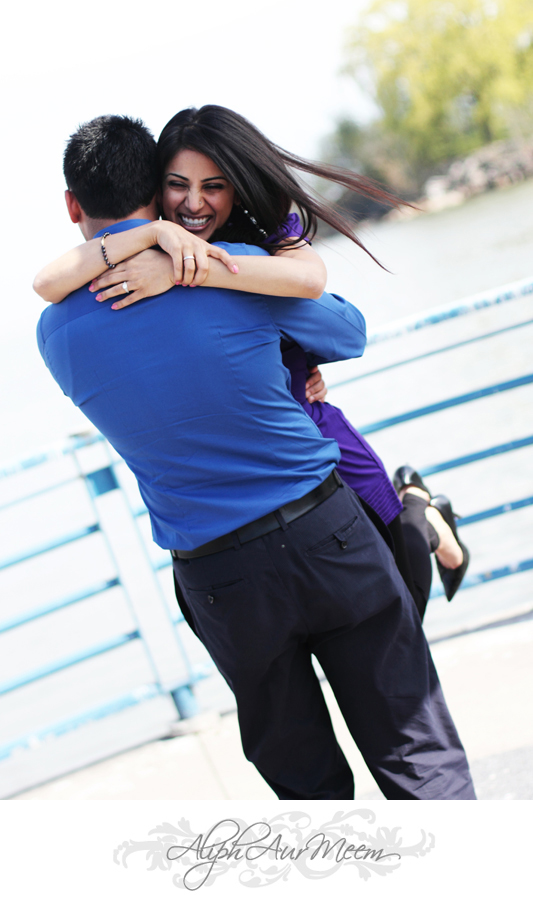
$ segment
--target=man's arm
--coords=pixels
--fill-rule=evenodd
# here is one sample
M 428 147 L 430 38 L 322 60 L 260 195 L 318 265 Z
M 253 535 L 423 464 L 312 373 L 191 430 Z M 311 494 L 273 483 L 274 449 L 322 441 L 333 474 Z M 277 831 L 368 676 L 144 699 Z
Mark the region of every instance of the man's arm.
M 366 343 L 366 326 L 364 317 L 358 309 L 338 295 L 323 293 L 319 298 L 308 298 L 284 296 L 268 296 L 263 293 L 262 299 L 266 302 L 273 320 L 281 335 L 297 343 L 307 354 L 309 366 L 362 356 Z M 262 256 L 266 251 L 252 245 L 233 245 L 220 242 L 218 246 L 226 248 L 239 255 Z
M 282 335 L 294 341 L 307 353 L 309 366 L 362 356 L 366 343 L 366 330 L 364 317 L 357 308 L 337 295 L 324 293 L 319 299 L 264 297 L 274 322 Z

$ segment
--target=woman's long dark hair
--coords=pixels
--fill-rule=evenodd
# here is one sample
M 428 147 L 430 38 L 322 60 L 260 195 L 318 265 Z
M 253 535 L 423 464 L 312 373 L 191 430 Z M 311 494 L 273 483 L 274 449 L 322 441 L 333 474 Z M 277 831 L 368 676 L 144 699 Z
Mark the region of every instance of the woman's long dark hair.
M 234 186 L 242 205 L 235 204 L 228 222 L 214 234 L 212 240 L 252 243 L 263 247 L 273 254 L 280 246 L 299 242 L 302 238 L 282 239 L 266 242 L 259 228 L 269 236 L 276 235 L 294 205 L 298 210 L 303 231 L 302 236 L 311 241 L 316 233 L 319 218 L 350 239 L 375 259 L 354 233 L 355 222 L 334 205 L 314 197 L 295 179 L 290 170 L 295 169 L 332 181 L 352 191 L 392 207 L 399 207 L 405 203 L 371 180 L 345 169 L 312 162 L 291 154 L 271 142 L 245 118 L 226 108 L 214 105 L 207 105 L 198 110 L 193 108 L 183 110 L 173 117 L 163 129 L 158 142 L 158 169 L 161 184 L 167 166 L 175 155 L 185 149 L 193 150 L 210 158 Z M 256 227 L 243 212 L 243 206 L 257 220 Z

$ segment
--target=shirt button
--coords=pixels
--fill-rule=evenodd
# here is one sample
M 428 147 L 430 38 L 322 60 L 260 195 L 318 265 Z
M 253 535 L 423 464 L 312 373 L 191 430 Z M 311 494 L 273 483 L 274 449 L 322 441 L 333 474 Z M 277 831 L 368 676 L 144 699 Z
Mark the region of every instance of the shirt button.
M 348 544 L 347 545 L 347 541 L 342 541 L 340 545 L 343 550 L 347 548 Z
M 211 605 L 213 603 L 215 598 L 214 595 L 208 595 L 207 599 Z

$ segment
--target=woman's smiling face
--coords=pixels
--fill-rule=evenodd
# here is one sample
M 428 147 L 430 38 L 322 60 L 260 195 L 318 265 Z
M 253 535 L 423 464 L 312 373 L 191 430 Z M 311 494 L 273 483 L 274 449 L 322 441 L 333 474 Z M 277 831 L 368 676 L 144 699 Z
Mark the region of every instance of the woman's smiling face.
M 235 200 L 235 191 L 232 185 L 210 158 L 194 150 L 185 149 L 176 154 L 166 168 L 162 186 L 162 205 L 164 218 L 177 223 L 206 241 L 229 219 Z

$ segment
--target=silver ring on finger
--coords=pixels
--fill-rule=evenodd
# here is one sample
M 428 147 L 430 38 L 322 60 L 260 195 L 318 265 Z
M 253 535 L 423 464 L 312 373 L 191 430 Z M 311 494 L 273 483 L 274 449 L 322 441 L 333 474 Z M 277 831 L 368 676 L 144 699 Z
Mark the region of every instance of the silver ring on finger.
M 128 285 L 127 281 L 125 281 L 122 283 L 122 287 L 125 293 L 129 293 Z
M 183 256 L 183 261 L 190 259 L 196 260 L 194 256 L 185 256 L 184 258 Z

